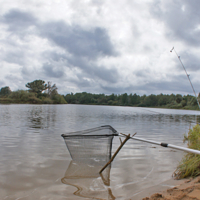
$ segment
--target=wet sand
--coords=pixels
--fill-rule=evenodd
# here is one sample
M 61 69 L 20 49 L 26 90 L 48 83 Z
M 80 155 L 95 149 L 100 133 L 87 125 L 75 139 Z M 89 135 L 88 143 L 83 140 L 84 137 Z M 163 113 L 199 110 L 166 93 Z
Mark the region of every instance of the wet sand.
M 147 196 L 144 198 L 140 198 L 143 200 L 200 200 L 200 176 L 193 179 L 173 180 L 174 179 L 165 182 L 158 186 L 150 188 L 145 192 Z M 163 186 L 165 186 L 169 188 L 168 189 L 164 189 Z M 141 196 L 144 196 L 144 192 L 143 195 Z

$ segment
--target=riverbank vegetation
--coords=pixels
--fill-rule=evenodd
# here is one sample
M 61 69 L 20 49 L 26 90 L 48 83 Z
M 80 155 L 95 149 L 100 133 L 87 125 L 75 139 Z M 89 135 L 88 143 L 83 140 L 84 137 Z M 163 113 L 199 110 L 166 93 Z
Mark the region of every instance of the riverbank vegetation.
M 57 89 L 56 84 L 51 85 L 49 81 L 46 85 L 44 80 L 36 80 L 26 84 L 27 90 L 23 90 L 11 91 L 9 87 L 7 86 L 0 89 L 0 103 L 20 103 L 43 104 L 63 104 L 67 103 L 72 104 L 102 105 L 128 106 L 141 107 L 167 108 L 178 109 L 183 109 L 198 110 L 197 102 L 195 97 L 191 95 L 186 95 L 182 96 L 181 94 L 160 94 L 156 95 L 152 94 L 148 96 L 144 95 L 140 96 L 135 93 L 127 94 L 128 93 L 120 94 L 113 94 L 109 95 L 101 94 L 93 94 L 85 92 L 75 94 L 71 93 L 66 95 L 59 95 Z M 200 94 L 198 98 L 200 101 Z
M 200 175 L 200 155 L 195 154 L 191 153 L 187 153 L 183 158 L 179 165 L 174 173 L 174 176 L 178 179 L 186 178 L 191 177 L 195 177 Z M 191 129 L 190 129 L 187 136 L 185 134 L 184 138 L 184 142 L 187 141 L 188 143 L 188 148 L 199 150 L 200 150 L 200 125 L 198 124 Z
M 32 82 L 26 84 L 26 87 L 30 89 L 26 90 L 23 90 L 11 91 L 9 87 L 7 86 L 0 89 L 0 103 L 15 103 L 24 104 L 28 103 L 33 104 L 65 104 L 67 103 L 63 96 L 63 95 L 58 94 L 56 85 L 51 85 L 51 83 L 45 84 L 45 81 L 41 80 L 36 80 Z
M 197 102 L 195 97 L 190 95 L 186 95 L 182 96 L 181 94 L 169 94 L 171 95 L 162 94 L 156 95 L 152 94 L 148 96 L 145 95 L 141 96 L 136 94 L 130 94 L 128 95 L 127 93 L 123 94 L 117 94 L 119 95 L 113 94 L 109 95 L 101 94 L 94 94 L 83 92 L 82 93 L 78 93 L 74 94 L 73 93 L 65 95 L 64 97 L 67 102 L 71 104 L 81 104 L 102 105 L 112 105 L 125 106 L 146 107 L 157 107 L 162 108 L 183 109 L 189 109 L 193 110 L 198 109 L 198 107 Z M 198 98 L 200 99 L 200 95 Z

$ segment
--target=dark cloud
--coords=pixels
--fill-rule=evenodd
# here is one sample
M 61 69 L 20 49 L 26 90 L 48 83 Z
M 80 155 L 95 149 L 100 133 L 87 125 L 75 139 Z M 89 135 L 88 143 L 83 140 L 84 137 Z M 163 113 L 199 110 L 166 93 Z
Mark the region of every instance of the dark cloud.
M 30 69 L 25 66 L 23 66 L 21 72 L 21 73 L 27 77 L 28 76 L 32 75 L 32 70 L 28 70 Z
M 68 51 L 71 54 L 75 56 L 83 57 L 87 57 L 89 59 L 93 60 L 97 58 L 99 56 L 113 56 L 116 54 L 113 45 L 112 45 L 109 37 L 105 29 L 97 27 L 90 30 L 85 30 L 82 28 L 78 26 L 70 26 L 65 23 L 61 21 L 57 22 L 50 22 L 42 25 L 40 29 L 41 32 L 41 36 L 47 38 L 52 42 Z
M 34 17 L 31 13 L 20 11 L 22 10 L 13 9 L 15 10 L 11 10 L 3 16 L 1 21 L 9 27 L 8 30 L 14 34 L 25 34 L 28 28 L 32 26 L 36 28 L 37 30 L 35 34 L 39 34 L 39 36 L 46 38 L 50 41 L 54 43 L 54 45 L 61 47 L 66 50 L 71 54 L 78 57 L 86 57 L 89 59 L 93 60 L 100 56 L 113 56 L 117 55 L 117 54 L 113 46 L 106 30 L 106 29 L 98 27 L 91 28 L 90 30 L 86 30 L 79 26 L 71 26 L 62 21 L 58 21 L 43 23 L 38 21 L 36 17 Z
M 185 51 L 186 52 L 180 52 L 179 56 L 180 55 L 181 55 L 180 58 L 182 62 L 188 73 L 191 72 L 196 72 L 200 70 L 200 59 L 199 57 L 194 55 L 190 53 Z M 181 65 L 182 64 L 178 65 L 183 69 Z
M 54 45 L 60 47 L 64 49 L 67 55 L 55 52 L 57 51 L 45 52 L 43 53 L 44 57 L 51 63 L 51 60 L 54 60 L 54 64 L 44 64 L 42 68 L 46 75 L 50 77 L 59 78 L 63 77 L 65 69 L 56 67 L 55 63 L 59 65 L 61 63 L 67 67 L 76 67 L 82 70 L 82 75 L 89 78 L 94 79 L 102 80 L 111 83 L 115 83 L 118 77 L 118 73 L 116 69 L 108 69 L 103 66 L 97 66 L 96 62 L 97 58 L 101 57 L 110 56 L 116 56 L 116 52 L 113 46 L 106 30 L 99 27 L 95 27 L 88 30 L 83 29 L 79 26 L 71 26 L 62 21 L 58 21 L 43 23 L 38 21 L 31 13 L 25 12 L 18 10 L 11 10 L 3 16 L 3 23 L 7 24 L 9 28 L 8 29 L 11 33 L 20 35 L 27 35 L 26 31 L 30 26 L 34 26 L 38 30 L 34 33 L 41 37 L 47 39 Z M 23 64 L 22 61 L 24 59 L 19 51 L 15 52 L 13 51 L 7 53 L 4 59 L 5 61 L 14 63 Z M 90 84 L 86 80 L 80 79 L 80 84 L 86 85 Z M 23 68 L 22 73 L 25 74 L 30 73 Z M 69 58 L 69 54 L 71 55 Z
M 186 79 L 184 82 L 178 80 L 168 81 L 164 80 L 166 81 L 161 81 L 157 82 L 153 81 L 146 84 L 142 86 L 137 87 L 138 90 L 144 90 L 148 92 L 146 93 L 163 93 L 163 91 L 168 91 L 172 92 L 177 93 L 177 91 L 184 93 L 190 93 L 192 92 L 191 88 L 189 84 Z
M 42 56 L 46 58 L 46 59 L 50 59 L 49 58 L 54 61 L 57 62 L 64 62 L 68 59 L 67 58 L 66 54 L 62 53 L 59 53 L 55 51 L 47 51 L 43 52 Z
M 79 58 L 75 57 L 76 58 L 72 58 L 68 59 L 68 61 L 70 64 L 79 68 L 89 77 L 95 80 L 97 78 L 101 80 L 103 80 L 109 83 L 116 83 L 119 76 L 117 69 L 115 68 L 108 69 L 103 66 L 98 66 L 94 63 L 90 63 L 87 59 L 83 58 Z
M 129 87 L 125 87 L 113 86 L 105 86 L 101 85 L 101 88 L 104 90 L 101 92 L 108 94 L 114 93 L 115 94 L 132 93 L 129 91 L 131 91 Z
M 167 31 L 168 29 L 166 36 L 171 39 L 175 40 L 179 40 L 183 41 L 188 44 L 195 46 L 199 46 L 200 42 L 200 31 L 199 27 L 200 17 L 199 13 L 200 1 L 198 0 L 189 1 L 187 0 L 170 1 L 166 2 L 163 6 L 163 1 L 158 0 L 153 3 L 151 8 L 151 12 L 157 19 L 162 21 L 167 27 Z
M 43 68 L 44 71 L 46 76 L 50 77 L 59 78 L 63 77 L 65 74 L 64 70 L 57 69 L 56 66 L 54 66 L 50 64 L 45 63 L 42 68 Z
M 30 26 L 37 25 L 37 20 L 31 13 L 20 11 L 22 10 L 13 9 L 11 10 L 3 16 L 1 21 L 5 24 L 9 25 L 8 26 L 8 30 L 16 34 L 17 33 L 24 33 Z
M 25 64 L 24 63 L 24 57 L 25 59 L 24 55 L 24 51 L 18 50 L 19 51 L 15 51 L 11 50 L 13 51 L 9 51 L 4 54 L 6 55 L 3 55 L 3 60 L 9 63 L 13 63 L 21 65 Z
M 79 77 L 79 79 L 78 80 L 70 78 L 70 81 L 71 83 L 75 83 L 77 87 L 81 90 L 83 89 L 84 91 L 84 88 L 89 88 L 93 86 L 91 82 L 88 80 L 82 78 L 84 77 Z
M 146 78 L 150 76 L 148 75 L 152 72 L 151 71 L 150 69 L 141 69 L 143 70 L 139 69 L 135 71 L 134 70 L 133 75 L 140 78 Z
M 5 77 L 6 82 L 8 80 L 13 82 L 14 79 L 14 84 L 17 84 L 22 81 L 21 77 L 18 77 L 18 75 L 16 75 L 11 72 L 12 73 L 8 73 Z
M 145 83 L 141 81 L 141 84 L 136 86 L 135 86 L 131 84 L 125 87 L 113 86 L 105 86 L 101 85 L 101 87 L 103 90 L 105 92 L 110 94 L 111 93 L 115 93 L 117 94 L 122 93 L 120 94 L 127 93 L 136 93 L 140 95 L 145 94 L 147 95 L 152 94 L 158 94 L 163 93 L 167 94 L 172 93 L 191 94 L 193 95 L 193 92 L 190 84 L 186 76 L 182 75 L 178 76 L 174 76 L 170 78 L 173 78 L 169 80 L 158 81 L 152 80 L 148 82 L 146 80 Z
M 140 87 L 139 85 L 138 89 L 140 89 L 145 88 L 146 92 L 151 91 L 151 93 L 164 93 L 164 91 L 167 93 L 175 93 L 188 94 L 192 94 L 193 96 L 193 91 L 186 75 L 184 74 L 182 74 L 178 76 L 176 75 L 175 77 L 175 75 L 168 80 L 158 81 L 153 80 L 150 82 Z M 195 88 L 195 85 L 194 86 Z
M 54 66 L 52 65 L 60 64 L 66 67 L 63 67 L 63 70 L 67 71 L 69 69 L 67 68 L 74 69 L 72 68 L 77 68 L 81 70 L 81 74 L 75 74 L 80 80 L 82 83 L 82 77 L 86 78 L 87 77 L 97 82 L 97 80 L 101 80 L 105 81 L 109 83 L 116 83 L 118 78 L 119 78 L 119 74 L 116 68 L 110 68 L 108 69 L 104 66 L 98 66 L 96 63 L 96 62 L 88 60 L 88 58 L 75 56 L 68 57 L 64 54 L 51 51 L 46 51 L 43 55 L 46 59 L 51 58 L 54 62 L 55 63 L 50 66 L 51 69 Z M 44 68 L 48 71 L 47 72 L 50 70 L 46 67 L 46 63 L 43 67 Z M 74 73 L 76 73 L 75 70 Z
M 109 69 L 108 69 L 103 66 L 99 66 L 101 67 L 94 67 L 93 71 L 94 75 L 98 76 L 101 80 L 104 80 L 108 82 L 109 83 L 114 83 L 118 82 L 119 75 L 117 70 L 115 68 Z

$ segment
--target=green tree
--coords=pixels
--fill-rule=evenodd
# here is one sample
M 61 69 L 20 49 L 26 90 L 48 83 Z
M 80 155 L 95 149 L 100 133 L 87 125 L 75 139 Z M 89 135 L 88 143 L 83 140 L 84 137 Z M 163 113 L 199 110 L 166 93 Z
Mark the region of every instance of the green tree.
M 190 105 L 194 106 L 197 105 L 197 101 L 195 97 L 194 96 L 190 99 L 189 104 Z
M 129 97 L 130 95 L 130 102 L 132 105 L 136 105 L 140 103 L 140 96 L 135 93 L 133 94 L 135 95 L 130 94 Z
M 157 95 L 158 101 L 158 105 L 161 106 L 168 104 L 167 103 L 168 98 L 167 95 L 163 95 L 162 93 L 159 95 Z
M 58 94 L 56 84 L 53 84 L 53 86 L 51 86 L 51 82 L 48 82 L 47 90 L 48 92 L 48 96 L 51 97 Z
M 110 100 L 114 101 L 115 100 L 115 96 L 113 92 L 110 96 L 109 94 L 108 100 Z
M 43 93 L 41 92 L 47 89 L 47 84 L 45 84 L 45 81 L 41 80 L 35 80 L 35 81 L 27 83 L 25 86 L 30 89 L 28 90 L 31 92 L 33 92 L 38 94 Z
M 181 94 L 177 94 L 176 97 L 176 102 L 179 103 L 183 100 L 181 99 L 183 99 Z
M 63 96 L 59 94 L 57 94 L 53 96 L 52 99 L 54 104 L 67 104 L 67 103 Z
M 182 100 L 181 103 L 182 107 L 186 106 L 187 105 L 187 101 L 186 100 Z
M 157 96 L 152 94 L 150 95 L 145 97 L 144 101 L 144 105 L 148 107 L 153 106 L 157 106 L 158 103 Z
M 0 90 L 0 96 L 8 96 L 11 92 L 10 88 L 7 86 L 6 87 L 2 87 Z
M 127 105 L 128 101 L 128 97 L 127 93 L 125 93 L 122 95 L 122 99 L 121 100 L 123 105 Z

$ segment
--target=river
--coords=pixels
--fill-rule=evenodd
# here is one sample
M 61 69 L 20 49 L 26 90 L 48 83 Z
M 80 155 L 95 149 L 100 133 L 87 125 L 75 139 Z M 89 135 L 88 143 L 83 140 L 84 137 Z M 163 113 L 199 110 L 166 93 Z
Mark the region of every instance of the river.
M 61 134 L 92 128 L 104 125 L 110 125 L 120 133 L 129 134 L 137 133 L 137 137 L 163 142 L 186 147 L 183 143 L 183 135 L 188 133 L 189 128 L 193 126 L 196 122 L 200 123 L 200 111 L 195 111 L 164 109 L 110 106 L 74 105 L 22 105 L 13 104 L 9 105 L 0 105 L 0 199 L 18 200 L 39 199 L 45 200 L 54 199 L 58 200 L 65 199 L 128 199 L 132 198 L 137 199 L 137 194 L 142 193 L 149 187 L 160 184 L 164 181 L 169 179 L 184 154 L 183 152 L 132 140 L 129 140 L 121 150 L 113 162 L 109 172 L 109 186 L 103 182 L 101 177 L 85 178 L 83 173 L 83 177 L 78 178 L 73 182 L 63 181 L 71 169 L 74 171 L 76 163 L 72 162 L 70 155 Z M 114 153 L 120 144 L 119 138 L 115 137 L 113 141 L 112 152 Z

